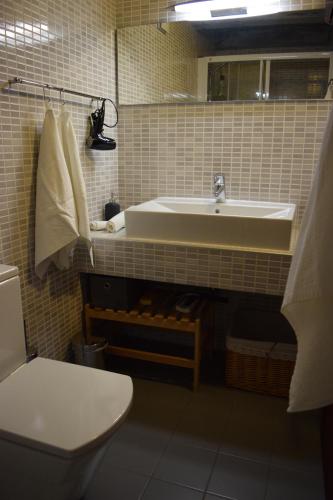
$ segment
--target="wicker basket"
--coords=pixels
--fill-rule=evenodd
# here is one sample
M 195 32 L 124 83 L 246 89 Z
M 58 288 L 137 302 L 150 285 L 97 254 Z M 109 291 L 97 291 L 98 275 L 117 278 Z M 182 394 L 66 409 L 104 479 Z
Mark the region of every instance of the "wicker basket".
M 285 360 L 270 359 L 268 364 L 267 387 L 267 393 L 276 396 L 285 397 L 289 397 L 289 388 L 295 365 L 295 361 Z
M 264 394 L 282 397 L 288 397 L 290 383 L 295 363 L 294 361 L 287 359 L 280 359 L 272 358 L 269 351 L 265 352 L 263 351 L 262 355 L 252 355 L 248 353 L 236 352 L 227 348 L 226 353 L 226 359 L 225 380 L 227 386 Z

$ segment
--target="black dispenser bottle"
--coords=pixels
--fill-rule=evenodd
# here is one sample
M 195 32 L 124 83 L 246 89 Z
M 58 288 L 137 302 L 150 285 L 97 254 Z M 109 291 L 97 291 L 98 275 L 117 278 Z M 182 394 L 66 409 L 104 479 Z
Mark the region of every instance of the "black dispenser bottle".
M 105 222 L 109 220 L 120 212 L 120 205 L 116 202 L 116 198 L 114 193 L 111 193 L 111 198 L 109 202 L 105 205 L 104 218 Z

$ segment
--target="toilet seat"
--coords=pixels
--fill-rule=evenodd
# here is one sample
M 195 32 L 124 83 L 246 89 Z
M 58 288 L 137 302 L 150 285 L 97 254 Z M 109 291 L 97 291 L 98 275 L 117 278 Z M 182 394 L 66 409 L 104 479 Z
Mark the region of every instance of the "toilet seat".
M 90 450 L 110 436 L 126 416 L 131 404 L 133 393 L 133 387 L 130 377 L 110 372 L 38 357 L 30 362 L 20 367 L 0 383 L 0 439 L 5 439 L 26 446 L 66 458 L 70 458 Z

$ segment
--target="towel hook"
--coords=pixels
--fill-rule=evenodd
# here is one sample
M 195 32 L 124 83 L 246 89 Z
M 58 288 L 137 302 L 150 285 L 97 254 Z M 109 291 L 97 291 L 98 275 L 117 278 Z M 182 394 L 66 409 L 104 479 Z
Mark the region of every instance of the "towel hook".
M 65 104 L 65 100 L 63 95 L 64 91 L 64 90 L 62 87 L 60 90 L 59 88 L 60 100 L 62 105 L 64 106 Z
M 43 87 L 43 96 L 44 104 L 46 99 L 45 87 Z M 51 102 L 51 98 L 50 94 L 47 98 L 47 102 L 48 104 Z

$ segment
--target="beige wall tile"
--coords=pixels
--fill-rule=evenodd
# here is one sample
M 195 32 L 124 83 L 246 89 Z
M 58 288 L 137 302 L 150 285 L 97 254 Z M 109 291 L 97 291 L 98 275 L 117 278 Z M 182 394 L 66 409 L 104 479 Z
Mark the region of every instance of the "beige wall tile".
M 308 196 L 331 103 L 327 101 L 290 102 L 234 104 L 230 103 L 210 104 L 137 106 L 121 107 L 119 131 L 119 188 L 121 204 L 125 207 L 160 196 L 212 196 L 212 181 L 214 173 L 224 173 L 226 177 L 227 194 L 228 198 L 297 203 L 297 222 L 300 222 Z
M 170 102 L 193 101 L 197 100 L 197 59 L 206 44 L 203 39 L 188 23 L 179 23 L 163 24 L 166 34 L 159 31 L 156 25 L 136 26 L 118 30 L 117 36 L 118 60 L 119 100 L 120 104 L 146 104 L 164 102 Z
M 284 290 L 290 263 L 290 256 L 284 256 L 221 250 L 189 248 L 171 245 L 103 240 L 99 239 L 95 241 L 95 251 L 98 273 L 156 281 L 186 284 L 209 287 L 277 295 L 282 295 Z M 77 254 L 77 264 L 82 271 L 93 272 L 87 258 L 86 252 L 81 249 Z
M 66 354 L 70 337 L 81 330 L 81 296 L 78 275 L 76 271 L 61 272 L 51 270 L 46 281 L 41 282 L 34 276 L 34 228 L 35 182 L 39 141 L 44 113 L 44 106 L 41 89 L 19 86 L 12 93 L 0 92 L 0 262 L 18 266 L 22 285 L 23 306 L 29 342 L 36 347 L 41 355 L 62 359 Z M 35 2 L 26 0 L 12 1 L 0 0 L 0 85 L 15 75 L 99 95 L 115 97 L 115 38 L 116 4 L 114 0 L 80 0 L 73 2 L 42 0 Z M 67 96 L 69 103 L 78 140 L 84 176 L 87 187 L 90 215 L 94 218 L 101 217 L 101 208 L 109 196 L 110 190 L 117 190 L 117 152 L 95 152 L 87 150 L 85 144 L 90 106 L 89 100 Z M 52 104 L 57 110 L 60 103 L 56 101 Z M 108 120 L 112 119 L 108 110 Z
M 205 105 L 132 107 L 121 109 L 119 136 L 119 164 L 121 200 L 124 206 L 161 195 L 210 195 L 212 172 L 224 171 L 227 177 L 229 196 L 297 202 L 302 213 L 309 189 L 329 108 L 329 103 L 302 103 L 247 105 Z M 119 26 L 134 26 L 139 24 L 174 19 L 165 10 L 172 0 L 78 0 L 74 2 L 42 0 L 36 3 L 30 0 L 0 0 L 0 85 L 16 75 L 97 94 L 115 97 L 115 47 L 114 34 L 117 13 Z M 21 94 L 0 92 L 0 262 L 19 266 L 22 283 L 23 306 L 29 340 L 42 355 L 62 359 L 66 354 L 70 337 L 80 330 L 81 297 L 77 272 L 73 270 L 63 273 L 51 269 L 47 281 L 38 281 L 33 273 L 35 180 L 39 139 L 44 112 L 42 94 L 38 89 L 21 87 Z M 98 243 L 96 250 L 97 270 L 113 274 L 273 293 L 282 293 L 289 266 L 290 258 L 254 254 L 188 249 L 160 245 L 122 244 L 105 245 Z M 87 187 L 90 217 L 99 218 L 110 191 L 118 188 L 118 152 L 94 152 L 86 150 L 87 120 L 90 110 L 86 100 L 71 98 L 70 108 L 78 138 L 84 175 Z M 323 0 L 282 0 L 285 10 L 323 7 Z M 110 135 L 117 137 L 117 130 L 111 130 Z M 109 109 L 107 120 L 113 120 Z

